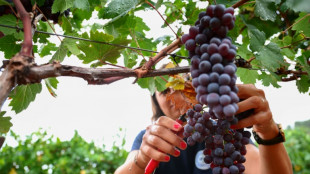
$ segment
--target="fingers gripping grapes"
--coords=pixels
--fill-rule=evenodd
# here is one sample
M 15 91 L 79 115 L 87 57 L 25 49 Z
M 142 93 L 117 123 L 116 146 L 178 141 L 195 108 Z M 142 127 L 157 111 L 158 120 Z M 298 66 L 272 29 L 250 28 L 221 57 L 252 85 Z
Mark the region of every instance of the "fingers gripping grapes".
M 239 111 L 238 109 L 237 114 L 253 109 L 255 111 L 250 116 L 244 119 L 239 120 L 238 124 L 234 126 L 237 129 L 252 126 L 253 124 L 254 128 L 253 126 L 254 131 L 256 131 L 260 132 L 260 130 L 254 130 L 261 126 L 262 125 L 268 125 L 268 123 L 273 123 L 272 116 L 272 114 L 269 107 L 268 101 L 266 100 L 264 92 L 262 90 L 258 89 L 253 85 L 238 85 L 239 90 L 238 95 L 241 100 L 242 98 L 242 101 L 238 103 Z

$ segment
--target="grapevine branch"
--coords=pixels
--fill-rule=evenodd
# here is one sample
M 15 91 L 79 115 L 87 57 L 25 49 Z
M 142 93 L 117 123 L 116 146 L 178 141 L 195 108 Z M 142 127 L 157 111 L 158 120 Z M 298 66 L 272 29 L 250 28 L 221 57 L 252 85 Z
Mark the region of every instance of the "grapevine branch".
M 142 77 L 151 69 L 151 67 L 154 65 L 164 58 L 166 56 L 174 51 L 181 46 L 182 43 L 180 38 L 178 38 L 171 44 L 165 48 L 160 51 L 157 55 L 153 57 L 148 61 L 140 68 L 136 70 L 138 79 L 139 78 Z
M 234 8 L 238 8 L 239 7 L 248 1 L 250 0 L 241 0 L 237 2 L 237 3 L 231 6 Z
M 29 14 L 25 9 L 23 5 L 20 1 L 21 0 L 13 0 L 13 4 L 14 3 L 20 17 L 23 23 L 24 29 L 24 40 L 21 51 L 20 53 L 25 56 L 29 57 L 33 57 L 32 54 L 32 33 L 31 20 Z
M 40 66 L 36 65 L 31 66 L 24 75 L 26 79 L 29 79 L 24 83 L 31 82 L 39 82 L 43 79 L 53 77 L 66 76 L 77 77 L 81 78 L 85 80 L 90 84 L 98 84 L 96 85 L 109 84 L 114 81 L 121 77 L 125 78 L 130 77 L 137 77 L 136 71 L 131 69 L 113 68 L 87 68 L 67 65 L 63 65 L 58 62 L 53 62 L 53 63 L 41 65 Z M 171 74 L 175 74 L 189 72 L 189 66 L 182 67 L 172 68 L 167 69 L 151 70 L 146 74 L 142 77 L 152 77 L 166 75 Z

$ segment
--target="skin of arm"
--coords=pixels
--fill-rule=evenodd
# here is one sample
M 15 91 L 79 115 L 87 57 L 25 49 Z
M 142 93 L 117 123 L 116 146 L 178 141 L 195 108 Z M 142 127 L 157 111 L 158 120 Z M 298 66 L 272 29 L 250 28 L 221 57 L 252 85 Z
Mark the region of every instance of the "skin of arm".
M 254 109 L 254 114 L 247 118 L 240 120 L 236 126 L 233 127 L 237 129 L 247 127 L 253 125 L 253 129 L 262 139 L 267 140 L 271 139 L 275 137 L 279 134 L 279 130 L 276 124 L 272 118 L 272 114 L 270 110 L 269 105 L 262 90 L 258 89 L 253 85 L 238 85 L 239 90 L 238 97 L 245 100 L 238 103 L 239 109 L 237 113 L 243 112 L 250 109 Z M 246 174 L 273 174 L 277 173 L 286 174 L 293 174 L 292 165 L 283 143 L 279 143 L 274 145 L 259 145 L 258 149 L 252 145 L 247 145 L 247 150 L 245 166 L 246 170 L 245 171 Z

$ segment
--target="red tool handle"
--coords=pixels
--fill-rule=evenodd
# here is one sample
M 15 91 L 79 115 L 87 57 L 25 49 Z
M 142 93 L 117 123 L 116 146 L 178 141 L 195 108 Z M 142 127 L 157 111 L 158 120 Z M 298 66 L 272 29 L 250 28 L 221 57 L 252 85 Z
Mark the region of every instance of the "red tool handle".
M 145 169 L 145 173 L 143 174 L 152 174 L 153 172 L 158 166 L 160 162 L 156 160 L 152 159 L 151 159 Z M 183 123 L 184 122 L 186 121 L 185 117 L 185 113 L 184 115 L 180 116 L 180 118 L 175 121 L 179 123 L 182 125 Z M 174 133 L 179 133 L 175 131 L 174 131 Z

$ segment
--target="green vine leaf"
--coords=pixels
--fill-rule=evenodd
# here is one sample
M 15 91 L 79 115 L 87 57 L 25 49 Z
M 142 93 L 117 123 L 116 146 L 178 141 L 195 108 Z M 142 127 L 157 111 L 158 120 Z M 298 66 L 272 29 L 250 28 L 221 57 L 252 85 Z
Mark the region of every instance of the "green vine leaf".
M 303 12 L 310 13 L 309 2 L 308 0 L 286 0 L 285 3 L 286 6 L 296 12 Z
M 19 44 L 17 44 L 17 42 L 16 38 L 12 35 L 7 35 L 0 38 L 0 51 L 3 51 L 4 53 L 4 57 L 8 59 L 10 59 L 12 57 L 21 50 L 21 45 Z
M 75 0 L 74 3 L 74 7 L 79 9 L 86 10 L 90 10 L 90 4 L 88 0 Z
M 49 42 L 45 45 L 42 45 L 39 51 L 39 56 L 42 57 L 49 55 L 52 55 L 51 51 L 56 51 L 57 49 L 56 44 Z
M 10 96 L 12 99 L 9 105 L 10 106 L 12 106 L 12 110 L 16 112 L 14 113 L 19 113 L 24 110 L 28 107 L 30 103 L 34 101 L 36 97 L 36 95 L 40 93 L 42 89 L 42 85 L 39 83 L 35 84 L 27 85 L 21 85 L 16 87 L 10 94 Z
M 269 76 L 266 72 L 262 72 L 260 76 L 259 74 L 259 80 L 262 80 L 262 84 L 265 86 L 270 86 L 271 83 L 275 88 L 279 88 L 281 87 L 277 82 L 281 80 L 279 76 L 273 73 L 270 73 Z
M 10 120 L 11 120 L 11 117 L 7 116 L 8 117 L 4 117 L 4 116 L 6 112 L 7 111 L 4 111 L 0 112 L 0 133 L 7 133 L 13 125 Z
M 164 91 L 167 87 L 166 86 L 166 84 L 169 78 L 169 76 L 165 75 L 166 76 L 156 77 L 155 78 L 155 84 L 157 91 L 162 92 L 160 91 Z
M 257 79 L 258 79 L 259 74 L 258 73 L 258 72 L 254 70 L 250 70 L 245 68 L 237 68 L 237 72 L 236 73 L 239 78 L 240 76 L 240 80 L 245 84 L 255 84 Z
M 129 11 L 133 9 L 139 4 L 141 0 L 114 0 L 110 2 L 106 8 L 102 8 L 99 12 L 98 16 L 99 18 L 108 19 L 114 18 L 115 19 L 111 19 L 114 21 L 122 16 L 126 15 Z
M 23 28 L 23 25 L 21 21 L 16 19 L 16 17 L 14 15 L 10 14 L 8 15 L 6 15 L 0 16 L 0 24 L 6 25 L 14 27 L 16 26 L 20 28 Z M 0 31 L 5 35 L 12 35 L 17 39 L 19 40 L 23 39 L 23 32 L 19 31 L 17 32 L 15 29 L 3 27 L 0 27 Z
M 295 21 L 296 23 L 292 28 L 292 30 L 297 30 L 295 31 L 301 32 L 307 36 L 308 37 L 310 37 L 310 14 L 302 13 L 301 12 L 299 19 L 298 17 Z M 299 21 L 298 23 L 296 22 Z
M 255 15 L 261 17 L 262 20 L 268 20 L 275 21 L 277 15 L 276 13 L 276 9 L 275 5 L 272 1 L 266 0 L 256 0 L 255 7 Z
M 74 3 L 74 0 L 56 0 L 53 2 L 52 9 L 52 13 L 56 13 L 59 12 L 61 13 L 70 8 L 73 7 Z
M 298 89 L 301 93 L 305 93 L 309 91 L 310 85 L 310 78 L 308 76 L 304 75 L 302 75 L 299 80 L 296 81 L 296 84 Z
M 156 88 L 154 77 L 148 77 L 146 78 L 139 78 L 137 82 L 138 85 L 142 88 L 148 89 L 150 92 L 152 96 L 155 92 Z
M 250 43 L 250 47 L 253 52 L 255 51 L 259 51 L 264 44 L 266 40 L 265 33 L 260 31 L 257 29 L 250 29 L 249 32 Z
M 278 68 L 283 67 L 281 66 L 286 66 L 286 64 L 284 61 L 283 56 L 281 53 L 281 51 L 277 44 L 271 42 L 267 45 L 262 47 L 259 51 L 256 57 L 256 60 L 258 60 L 262 66 L 272 72 L 276 72 Z

